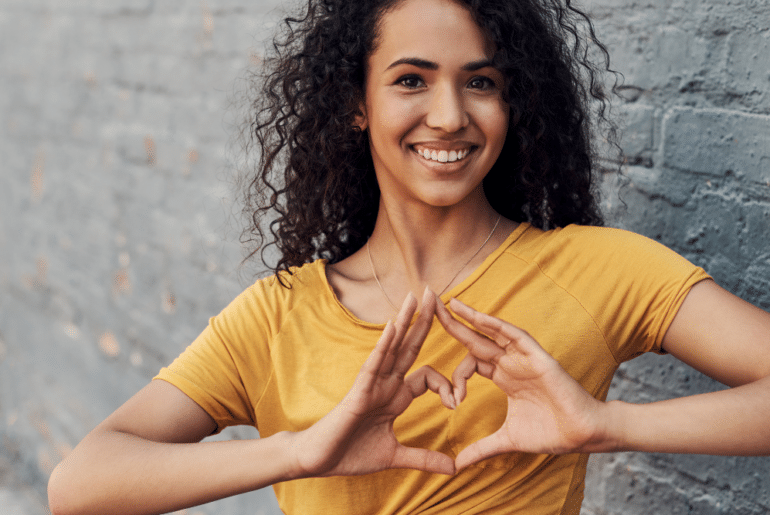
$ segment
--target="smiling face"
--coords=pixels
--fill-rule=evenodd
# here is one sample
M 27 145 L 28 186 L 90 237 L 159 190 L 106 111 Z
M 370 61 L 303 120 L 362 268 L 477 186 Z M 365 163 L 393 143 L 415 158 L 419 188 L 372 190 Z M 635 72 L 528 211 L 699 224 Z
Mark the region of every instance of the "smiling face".
M 395 9 L 383 15 L 376 50 L 369 56 L 366 80 L 365 100 L 359 125 L 368 130 L 371 151 L 383 201 L 414 202 L 435 206 L 452 206 L 464 200 L 485 202 L 481 182 L 497 159 L 503 147 L 508 126 L 508 107 L 502 98 L 505 77 L 491 64 L 495 50 L 465 8 L 451 0 L 406 0 Z

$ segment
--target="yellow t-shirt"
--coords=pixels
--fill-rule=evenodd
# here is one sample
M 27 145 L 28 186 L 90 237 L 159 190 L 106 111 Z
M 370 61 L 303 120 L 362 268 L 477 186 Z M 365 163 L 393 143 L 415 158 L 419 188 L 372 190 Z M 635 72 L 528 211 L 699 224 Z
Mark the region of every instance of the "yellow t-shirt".
M 663 336 L 691 286 L 709 275 L 669 249 L 642 236 L 615 229 L 572 226 L 545 232 L 523 223 L 467 279 L 441 297 L 446 304 L 453 296 L 478 310 L 511 322 L 529 332 L 561 365 L 595 397 L 604 400 L 618 364 L 647 351 L 659 351 Z M 177 386 L 213 416 L 220 429 L 235 424 L 255 425 L 264 438 L 282 430 L 301 431 L 316 422 L 343 398 L 385 326 L 358 320 L 337 300 L 325 276 L 325 262 L 320 260 L 295 269 L 288 290 L 273 277 L 257 281 L 220 313 L 178 359 L 156 376 Z M 397 514 L 476 513 L 579 514 L 587 455 L 571 454 L 558 456 L 513 453 L 490 458 L 449 477 L 409 470 L 391 470 L 365 476 L 302 479 L 273 485 L 281 508 L 288 514 Z M 434 449 L 453 457 L 465 446 L 499 429 L 506 414 L 506 396 L 490 381 L 477 375 L 469 379 L 467 399 L 454 411 L 444 408 L 437 396 L 429 393 L 415 400 L 395 423 L 395 434 L 404 445 Z M 449 378 L 467 351 L 435 321 L 413 368 L 428 364 Z

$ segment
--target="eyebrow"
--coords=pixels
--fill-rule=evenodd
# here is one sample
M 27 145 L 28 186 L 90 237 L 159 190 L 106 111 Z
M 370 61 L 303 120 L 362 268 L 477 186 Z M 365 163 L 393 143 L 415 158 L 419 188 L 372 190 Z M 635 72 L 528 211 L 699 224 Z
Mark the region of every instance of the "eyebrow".
M 414 66 L 423 69 L 432 70 L 436 70 L 440 67 L 437 63 L 423 59 L 414 57 L 407 57 L 396 60 L 385 69 L 389 70 L 397 66 L 405 64 Z M 472 61 L 463 65 L 461 69 L 465 71 L 475 71 L 487 67 L 492 67 L 494 66 L 491 59 L 486 58 L 480 60 Z

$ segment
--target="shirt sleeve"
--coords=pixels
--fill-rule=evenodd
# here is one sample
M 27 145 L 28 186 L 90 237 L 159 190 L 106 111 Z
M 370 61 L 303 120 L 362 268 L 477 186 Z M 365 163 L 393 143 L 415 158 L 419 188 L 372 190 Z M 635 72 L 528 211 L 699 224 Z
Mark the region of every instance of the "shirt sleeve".
M 215 317 L 210 318 L 208 326 L 168 367 L 164 367 L 155 378 L 164 380 L 174 385 L 200 405 L 216 422 L 218 432 L 230 425 L 251 425 L 258 428 L 255 412 L 255 407 L 264 391 L 272 371 L 269 344 L 276 325 L 268 316 L 281 312 L 270 305 L 268 279 L 256 283 L 242 293 Z
M 571 270 L 561 277 L 568 277 L 566 287 L 580 297 L 580 301 L 589 312 L 604 335 L 610 350 L 618 363 L 625 361 L 649 351 L 664 353 L 661 346 L 667 330 L 692 286 L 710 277 L 704 270 L 660 243 L 643 236 L 619 229 L 571 227 L 564 230 L 567 241 L 563 242 L 565 247 L 581 246 L 583 251 L 571 253 L 572 257 L 564 266 Z

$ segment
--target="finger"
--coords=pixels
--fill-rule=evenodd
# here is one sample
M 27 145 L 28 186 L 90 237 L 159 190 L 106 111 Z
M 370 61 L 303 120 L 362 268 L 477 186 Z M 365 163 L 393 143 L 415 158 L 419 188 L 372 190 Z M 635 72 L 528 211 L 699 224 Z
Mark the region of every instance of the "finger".
M 461 450 L 455 460 L 455 465 L 457 470 L 461 469 L 478 462 L 503 453 L 511 451 L 503 446 L 499 432 L 496 432 L 473 443 Z
M 407 332 L 401 345 L 397 351 L 396 363 L 393 368 L 394 373 L 404 376 L 416 359 L 419 353 L 423 343 L 432 325 L 435 308 L 435 295 L 426 287 L 422 300 L 422 304 L 418 318 L 412 328 Z
M 391 468 L 409 468 L 428 472 L 452 475 L 455 473 L 455 461 L 451 458 L 443 453 L 426 449 L 416 448 L 399 445 L 396 449 Z
M 382 370 L 390 370 L 393 365 L 394 358 L 391 351 L 396 330 L 393 326 L 393 321 L 389 320 L 372 351 L 364 362 L 356 379 L 356 383 L 361 386 L 365 384 L 364 388 L 370 388 L 374 382 L 374 378 L 386 373 Z
M 389 351 L 393 345 L 395 330 L 393 322 L 389 319 L 377 343 L 362 367 L 362 370 L 367 370 L 375 374 L 381 373 L 381 369 L 388 367 L 392 367 L 392 363 L 388 364 L 386 363 L 392 355 Z
M 452 384 L 448 379 L 431 367 L 426 365 L 406 377 L 404 382 L 414 398 L 423 394 L 428 390 L 438 394 L 446 407 L 450 409 L 455 409 L 456 405 L 455 400 L 452 394 Z
M 491 379 L 495 369 L 495 365 L 482 361 L 468 353 L 461 363 L 457 367 L 453 373 L 452 378 L 452 382 L 454 386 L 454 396 L 456 405 L 459 405 L 465 398 L 467 394 L 467 381 L 475 372 L 488 379 Z
M 413 316 L 417 308 L 417 300 L 411 292 L 409 292 L 402 304 L 402 305 L 396 317 L 394 325 L 396 330 L 395 338 L 396 346 L 393 352 L 397 352 L 398 347 L 403 339 L 411 322 Z
M 396 317 L 395 322 L 388 321 L 375 350 L 382 344 L 383 348 L 382 360 L 377 367 L 377 373 L 382 375 L 390 373 L 397 360 L 399 346 L 402 339 L 416 308 L 416 300 L 410 292 L 405 299 L 399 312 Z M 388 325 L 390 325 L 390 331 L 388 331 Z M 387 342 L 382 341 L 387 338 Z
M 454 386 L 454 395 L 456 404 L 459 405 L 466 396 L 467 392 L 467 380 L 476 372 L 477 360 L 472 354 L 468 353 L 458 366 L 457 366 L 452 375 L 452 382 Z
M 493 316 L 478 311 L 468 306 L 455 298 L 450 300 L 450 306 L 455 313 L 480 331 L 490 336 L 499 344 L 504 346 L 510 343 L 516 343 L 520 350 L 532 350 L 531 344 L 536 343 L 533 337 L 528 333 L 522 329 Z
M 453 318 L 442 302 L 436 302 L 436 314 L 440 322 L 448 332 L 459 341 L 476 357 L 484 361 L 495 363 L 501 356 L 505 355 L 505 350 L 485 336 L 476 332 Z

